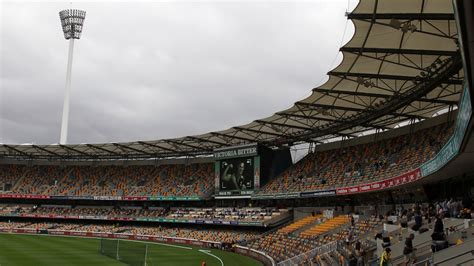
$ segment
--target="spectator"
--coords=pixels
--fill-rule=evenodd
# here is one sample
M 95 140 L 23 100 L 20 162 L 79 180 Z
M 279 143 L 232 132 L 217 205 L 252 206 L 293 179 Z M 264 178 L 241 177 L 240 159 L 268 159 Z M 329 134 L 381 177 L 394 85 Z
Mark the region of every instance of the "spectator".
M 413 247 L 413 243 L 414 235 L 413 233 L 406 238 L 405 245 L 403 252 L 403 253 L 405 257 L 405 265 L 409 265 L 415 262 L 416 261 L 416 257 L 415 250 L 417 250 Z
M 444 240 L 444 225 L 442 219 L 442 215 L 438 215 L 435 221 L 433 232 L 432 236 L 431 236 L 433 240 L 438 241 Z
M 415 231 L 417 231 L 421 228 L 422 224 L 422 216 L 420 212 L 416 212 L 415 215 L 414 219 L 415 221 L 415 225 L 411 228 Z
M 364 264 L 364 260 L 365 252 L 362 247 L 360 240 L 357 240 L 355 246 L 355 255 L 357 259 L 357 266 L 363 266 Z
M 407 218 L 408 211 L 406 210 L 404 210 L 401 215 L 400 222 L 400 226 L 403 228 L 407 228 L 408 224 L 408 216 Z
M 376 244 L 376 249 L 377 247 L 376 254 L 379 259 L 383 251 L 383 238 L 381 233 L 379 233 L 375 236 Z
M 358 261 L 355 255 L 353 255 L 355 254 L 351 252 L 349 257 L 348 264 L 350 266 L 356 266 L 358 265 L 357 261 Z
M 391 249 L 390 248 L 386 248 L 383 252 L 380 259 L 380 266 L 388 266 L 390 261 L 391 251 Z

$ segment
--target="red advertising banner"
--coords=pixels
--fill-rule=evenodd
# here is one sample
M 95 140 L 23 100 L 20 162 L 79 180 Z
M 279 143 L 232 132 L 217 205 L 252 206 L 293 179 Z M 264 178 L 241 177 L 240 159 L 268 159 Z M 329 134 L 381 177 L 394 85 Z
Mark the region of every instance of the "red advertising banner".
M 49 199 L 50 197 L 51 196 L 45 195 L 39 195 L 21 194 L 0 194 L 0 198 L 14 198 L 31 199 Z
M 123 200 L 132 201 L 144 201 L 148 200 L 148 197 L 144 196 L 126 196 L 122 197 Z
M 418 167 L 417 169 L 399 176 L 392 178 L 380 181 L 364 184 L 354 186 L 337 188 L 335 193 L 338 195 L 344 195 L 357 193 L 364 192 L 369 192 L 393 187 L 413 182 L 422 178 L 421 171 Z

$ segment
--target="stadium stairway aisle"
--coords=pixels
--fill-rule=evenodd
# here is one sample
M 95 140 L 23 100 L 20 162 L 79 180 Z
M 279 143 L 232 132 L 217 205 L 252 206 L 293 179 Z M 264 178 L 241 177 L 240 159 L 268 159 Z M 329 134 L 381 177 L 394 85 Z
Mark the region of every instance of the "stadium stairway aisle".
M 417 261 L 423 261 L 431 256 L 431 248 L 432 238 L 431 240 L 432 229 L 430 228 L 429 230 L 421 234 L 415 234 L 415 238 L 413 240 L 413 246 L 417 249 L 416 253 L 417 257 Z M 392 251 L 391 257 L 393 258 L 393 265 L 399 265 L 403 264 L 404 260 L 403 250 L 406 237 L 408 236 L 410 232 L 406 231 L 400 236 L 400 241 L 396 241 L 396 243 L 391 245 L 390 247 Z M 455 228 L 463 225 L 464 221 L 463 219 L 457 219 L 447 218 L 443 220 L 445 228 L 453 227 Z
M 456 265 L 471 265 L 474 261 L 474 238 L 472 238 L 459 245 L 458 245 L 442 250 L 433 254 L 433 265 L 445 266 Z
M 72 168 L 70 168 L 62 178 L 61 176 L 61 180 L 60 178 L 57 183 L 59 185 L 55 186 L 51 186 L 48 190 L 48 194 L 51 195 L 58 195 L 59 193 L 58 189 L 60 188 L 59 184 L 62 184 L 63 181 L 71 175 L 74 169 Z
M 18 189 L 18 186 L 20 186 L 21 182 L 30 172 L 34 171 L 34 169 L 33 167 L 29 167 L 25 169 L 21 175 L 20 178 L 16 179 L 12 185 L 11 191 L 14 191 Z
M 415 234 L 415 238 L 413 240 L 413 244 L 415 248 L 418 248 L 425 245 L 429 242 L 430 245 L 431 243 L 431 239 L 432 229 L 430 228 L 431 229 L 421 234 Z M 396 241 L 396 243 L 391 245 L 392 254 L 392 258 L 395 258 L 400 256 L 403 255 L 403 252 L 405 240 L 409 233 L 408 231 L 404 231 L 404 232 L 401 237 L 401 241 Z M 461 219 L 454 219 L 448 218 L 443 220 L 444 226 L 446 228 L 459 226 L 463 224 L 465 222 Z

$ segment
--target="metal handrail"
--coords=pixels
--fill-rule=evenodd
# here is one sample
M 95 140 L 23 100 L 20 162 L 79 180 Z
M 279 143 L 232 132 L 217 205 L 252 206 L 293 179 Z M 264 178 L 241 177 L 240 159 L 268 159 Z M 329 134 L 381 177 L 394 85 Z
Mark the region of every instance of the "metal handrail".
M 454 256 L 452 256 L 446 259 L 440 261 L 433 265 L 437 265 L 443 263 L 447 261 L 449 261 L 460 256 L 470 253 L 474 256 L 474 251 L 470 250 L 459 254 L 457 254 Z M 472 260 L 474 260 L 473 258 Z
M 431 261 L 432 261 L 432 259 L 434 258 L 431 257 L 427 258 L 421 261 L 414 263 L 415 266 L 422 265 L 424 265 L 426 262 Z M 431 265 L 431 263 L 428 264 Z
M 448 258 L 445 258 L 445 259 L 438 262 L 435 262 L 437 263 L 433 265 L 435 265 L 448 261 L 463 255 L 470 253 L 474 256 L 474 252 L 473 250 L 470 250 L 466 251 L 462 253 L 453 255 Z M 474 242 L 474 239 L 470 239 L 466 241 L 465 240 L 464 244 L 471 243 L 469 242 Z
M 314 257 L 318 255 L 326 254 L 333 251 L 337 249 L 338 243 L 337 241 L 334 241 L 306 252 L 293 257 L 278 263 L 277 266 L 296 265 L 305 259 L 310 257 Z
M 264 252 L 262 251 L 256 250 L 248 247 L 237 245 L 236 247 L 241 249 L 244 250 L 245 250 L 262 255 L 263 256 L 269 260 L 271 264 L 271 266 L 275 266 L 276 265 L 274 259 L 270 256 Z
M 432 240 L 428 240 L 426 241 L 421 243 L 415 246 L 415 247 L 417 251 L 422 249 L 426 247 L 431 247 Z M 401 259 L 402 258 L 406 257 L 405 256 L 404 254 L 401 255 L 396 257 L 392 259 L 392 262 L 395 262 Z

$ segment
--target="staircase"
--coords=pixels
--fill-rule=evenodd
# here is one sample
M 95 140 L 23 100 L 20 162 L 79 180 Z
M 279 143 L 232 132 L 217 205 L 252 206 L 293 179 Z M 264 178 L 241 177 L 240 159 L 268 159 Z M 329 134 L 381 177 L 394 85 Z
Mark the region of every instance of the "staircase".
M 36 167 L 32 166 L 34 167 L 26 167 L 25 171 L 23 173 L 20 178 L 17 179 L 12 186 L 11 191 L 16 191 L 16 190 L 20 184 L 23 179 L 24 179 L 26 175 L 34 170 L 36 170 Z
M 67 172 L 67 173 L 62 176 L 61 179 L 57 180 L 57 182 L 56 186 L 50 186 L 47 191 L 47 194 L 50 195 L 58 195 L 58 189 L 60 185 L 65 178 L 69 177 L 71 173 L 74 169 L 71 167 Z

